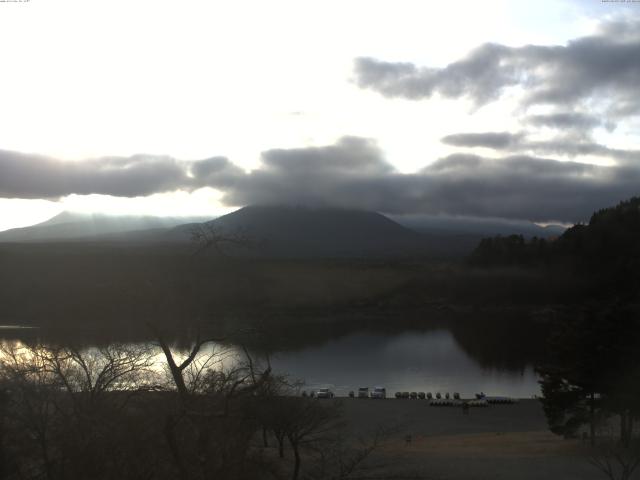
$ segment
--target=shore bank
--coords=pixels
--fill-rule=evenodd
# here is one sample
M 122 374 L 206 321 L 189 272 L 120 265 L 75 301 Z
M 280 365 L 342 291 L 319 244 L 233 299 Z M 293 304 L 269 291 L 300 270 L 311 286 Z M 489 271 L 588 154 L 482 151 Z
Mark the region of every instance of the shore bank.
M 589 447 L 576 440 L 566 440 L 549 432 L 540 402 L 528 398 L 512 405 L 495 405 L 485 408 L 472 408 L 466 416 L 459 407 L 430 407 L 426 401 L 414 400 L 401 400 L 341 399 L 349 431 L 357 436 L 369 436 L 379 427 L 393 427 L 393 432 L 371 460 L 372 465 L 383 465 L 382 471 L 390 478 L 421 478 L 451 480 L 509 479 L 582 480 L 600 479 L 602 474 L 588 463 Z

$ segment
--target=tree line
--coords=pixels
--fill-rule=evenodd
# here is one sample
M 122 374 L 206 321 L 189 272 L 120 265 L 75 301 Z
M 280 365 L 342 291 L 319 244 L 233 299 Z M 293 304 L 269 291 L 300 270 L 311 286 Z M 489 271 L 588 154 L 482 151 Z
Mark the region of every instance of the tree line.
M 483 267 L 492 266 L 545 266 L 564 269 L 581 276 L 588 276 L 598 294 L 603 297 L 628 297 L 628 300 L 637 300 L 640 283 L 640 197 L 634 197 L 615 206 L 594 212 L 587 224 L 580 223 L 568 229 L 556 239 L 533 238 L 527 241 L 522 235 L 501 236 L 483 239 L 469 257 L 470 264 Z
M 528 241 L 519 235 L 483 239 L 469 259 L 471 264 L 481 267 L 495 266 L 540 267 L 547 269 L 547 278 L 566 271 L 576 283 L 586 280 L 586 286 L 577 297 L 565 298 L 564 305 L 558 306 L 547 345 L 547 352 L 536 368 L 540 378 L 543 406 L 551 431 L 567 437 L 575 436 L 585 428 L 583 433 L 591 445 L 608 453 L 593 458 L 593 463 L 610 478 L 629 478 L 640 463 L 640 443 L 635 426 L 640 418 L 640 197 L 634 197 L 615 206 L 594 212 L 587 224 L 575 225 L 558 238 L 550 241 L 534 238 Z
M 246 350 L 239 356 L 219 347 L 220 343 L 207 339 L 195 339 L 188 352 L 178 352 L 158 333 L 156 349 L 149 345 L 113 344 L 97 348 L 52 347 L 39 344 L 4 343 L 0 352 L 0 478 L 15 479 L 201 479 L 310 478 L 347 479 L 360 467 L 383 437 L 376 434 L 360 445 L 346 439 L 340 404 L 332 401 L 324 402 L 295 395 L 298 385 L 272 372 L 268 362 L 258 361 Z

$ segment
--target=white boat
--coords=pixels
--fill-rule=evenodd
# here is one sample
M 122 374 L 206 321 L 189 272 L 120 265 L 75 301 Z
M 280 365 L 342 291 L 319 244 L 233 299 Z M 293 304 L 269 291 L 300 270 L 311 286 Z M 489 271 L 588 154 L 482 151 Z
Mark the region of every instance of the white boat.
M 370 396 L 373 399 L 385 399 L 386 397 L 386 388 L 378 386 L 375 387 L 374 386 Z

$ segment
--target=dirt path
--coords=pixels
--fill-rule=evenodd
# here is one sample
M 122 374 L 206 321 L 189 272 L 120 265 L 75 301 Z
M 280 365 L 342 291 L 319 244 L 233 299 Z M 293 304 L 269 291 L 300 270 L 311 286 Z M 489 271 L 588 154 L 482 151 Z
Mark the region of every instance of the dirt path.
M 431 407 L 424 401 L 398 400 L 374 401 L 344 400 L 345 413 L 351 432 L 357 435 L 368 435 L 380 426 L 396 426 L 394 431 L 372 459 L 372 464 L 385 466 L 373 478 L 418 478 L 448 480 L 520 479 L 527 480 L 596 480 L 605 478 L 587 461 L 589 449 L 578 440 L 565 440 L 549 432 L 540 404 L 534 400 L 525 400 L 515 405 L 504 405 L 472 410 L 467 416 L 458 407 Z

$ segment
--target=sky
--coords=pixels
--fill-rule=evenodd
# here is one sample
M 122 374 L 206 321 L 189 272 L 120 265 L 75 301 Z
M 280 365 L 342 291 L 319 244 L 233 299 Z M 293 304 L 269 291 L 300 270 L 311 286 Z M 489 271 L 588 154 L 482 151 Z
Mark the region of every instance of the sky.
M 64 210 L 126 214 L 179 215 L 219 215 L 248 204 L 294 204 L 369 209 L 391 214 L 440 214 L 568 223 L 588 220 L 590 212 L 640 193 L 640 96 L 640 2 L 573 0 L 428 2 L 404 0 L 281 1 L 33 0 L 0 2 L 0 230 L 37 223 Z

